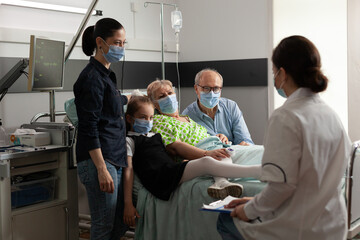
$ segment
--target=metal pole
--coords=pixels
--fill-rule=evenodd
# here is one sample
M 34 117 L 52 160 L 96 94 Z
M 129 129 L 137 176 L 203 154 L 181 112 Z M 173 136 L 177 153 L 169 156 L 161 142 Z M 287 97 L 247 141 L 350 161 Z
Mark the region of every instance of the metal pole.
M 165 72 L 164 55 L 164 32 L 163 15 L 164 5 L 165 4 L 161 3 L 160 21 L 161 27 L 161 44 L 162 60 L 162 65 L 161 63 L 162 69 L 162 79 L 165 80 Z
M 91 16 L 91 14 L 93 11 L 98 1 L 99 0 L 93 0 L 88 9 L 77 31 L 75 35 L 69 45 L 66 51 L 65 56 L 65 62 L 67 61 L 76 43 L 84 29 L 88 21 Z
M 50 101 L 49 107 L 50 109 L 49 108 L 50 118 L 50 122 L 55 122 L 55 90 L 51 90 L 49 93 Z
M 144 7 L 147 7 L 149 3 L 150 4 L 157 4 L 161 5 L 160 19 L 161 33 L 161 47 L 162 61 L 161 65 L 162 69 L 162 79 L 165 79 L 165 70 L 164 53 L 164 30 L 163 17 L 164 5 L 176 7 L 175 8 L 178 6 L 175 4 L 160 3 L 156 2 L 144 2 Z

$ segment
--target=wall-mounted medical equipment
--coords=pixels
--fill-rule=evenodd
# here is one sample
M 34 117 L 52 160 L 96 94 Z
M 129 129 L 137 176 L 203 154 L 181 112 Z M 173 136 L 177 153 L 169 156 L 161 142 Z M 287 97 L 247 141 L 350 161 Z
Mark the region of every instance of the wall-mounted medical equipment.
M 0 101 L 1 101 L 7 92 L 8 90 L 20 76 L 24 73 L 24 69 L 28 66 L 28 60 L 24 59 L 21 59 L 18 63 L 11 68 L 0 80 Z
M 49 110 L 50 121 L 55 123 L 55 89 L 63 89 L 64 68 L 65 42 L 46 39 L 38 38 L 31 34 L 30 41 L 29 73 L 28 78 L 28 90 L 31 91 L 33 90 L 38 91 L 49 91 L 49 97 L 50 99 L 49 106 L 50 112 Z
M 30 92 L 31 90 L 38 91 L 46 91 L 62 89 L 63 88 L 64 70 L 64 62 L 65 46 L 65 42 L 61 41 L 57 41 L 48 39 L 38 38 L 31 34 L 30 41 L 30 49 L 29 66 L 28 89 Z
M 63 64 L 67 61 L 71 53 L 74 48 L 77 41 L 81 35 L 89 19 L 93 13 L 93 12 L 98 1 L 99 0 L 93 0 L 90 4 L 80 25 L 76 33 L 70 43 L 66 51 L 65 55 L 63 59 Z M 36 122 L 39 118 L 46 117 L 50 117 L 50 122 L 55 122 L 55 116 L 58 116 L 65 115 L 65 112 L 55 112 L 55 90 L 53 89 L 54 90 L 50 90 L 50 101 L 49 105 L 50 107 L 50 111 L 48 112 L 42 112 L 37 114 L 31 119 L 31 123 Z M 96 16 L 102 16 L 102 11 L 101 14 L 96 14 Z M 31 89 L 34 89 L 35 90 L 32 85 Z M 31 49 L 35 49 L 33 48 L 31 47 Z M 35 40 L 34 43 L 35 45 Z

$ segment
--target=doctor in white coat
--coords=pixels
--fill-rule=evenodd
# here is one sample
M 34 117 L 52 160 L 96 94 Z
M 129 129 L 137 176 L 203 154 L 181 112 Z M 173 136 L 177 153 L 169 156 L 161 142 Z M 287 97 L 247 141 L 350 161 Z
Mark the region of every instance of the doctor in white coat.
M 269 183 L 261 192 L 253 198 L 245 198 L 234 200 L 227 207 L 236 207 L 231 214 L 220 214 L 218 221 L 218 230 L 223 239 L 253 239 L 280 240 L 284 239 L 325 240 L 339 240 L 346 239 L 347 225 L 346 208 L 340 185 L 351 152 L 351 143 L 338 117 L 331 108 L 322 101 L 318 93 L 326 89 L 328 80 L 322 73 L 320 69 L 321 65 L 320 56 L 315 46 L 307 39 L 301 36 L 292 36 L 282 40 L 275 49 L 272 56 L 274 79 L 274 83 L 278 93 L 287 99 L 283 106 L 274 111 L 269 121 L 264 143 L 265 150 L 262 161 L 262 171 L 261 180 Z

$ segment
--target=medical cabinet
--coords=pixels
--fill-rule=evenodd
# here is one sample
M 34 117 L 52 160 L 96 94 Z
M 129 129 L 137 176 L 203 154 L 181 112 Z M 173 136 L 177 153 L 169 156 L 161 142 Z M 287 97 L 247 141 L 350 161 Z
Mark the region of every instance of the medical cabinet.
M 32 128 L 38 131 L 45 131 L 50 133 L 51 137 L 51 145 L 40 147 L 28 147 L 22 146 L 10 148 L 0 152 L 0 240 L 18 240 L 23 239 L 50 240 L 69 240 L 78 239 L 78 213 L 77 190 L 77 177 L 76 168 L 72 161 L 72 148 L 71 146 L 73 129 L 71 125 L 60 123 L 34 123 L 21 126 L 25 128 Z

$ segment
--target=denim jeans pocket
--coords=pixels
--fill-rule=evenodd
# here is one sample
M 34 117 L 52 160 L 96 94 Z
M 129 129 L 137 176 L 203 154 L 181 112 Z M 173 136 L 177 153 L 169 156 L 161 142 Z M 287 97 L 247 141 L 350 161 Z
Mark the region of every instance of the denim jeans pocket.
M 84 184 L 88 183 L 90 181 L 89 174 L 89 170 L 88 161 L 90 160 L 84 160 L 77 164 L 77 169 L 80 181 Z

